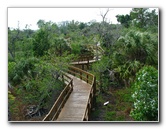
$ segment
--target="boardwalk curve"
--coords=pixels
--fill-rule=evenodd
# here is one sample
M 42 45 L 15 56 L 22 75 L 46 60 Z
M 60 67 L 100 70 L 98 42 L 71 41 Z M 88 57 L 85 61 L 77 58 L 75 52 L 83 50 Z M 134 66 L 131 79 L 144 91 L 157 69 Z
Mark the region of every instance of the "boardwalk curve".
M 95 100 L 96 82 L 95 76 L 94 75 L 73 66 L 70 66 L 69 69 L 65 75 L 70 80 L 68 85 L 65 87 L 69 87 L 70 88 L 64 88 L 70 90 L 68 91 L 66 90 L 63 94 L 62 92 L 59 98 L 60 98 L 60 100 L 56 100 L 55 104 L 53 106 L 50 111 L 43 120 L 44 121 L 88 121 L 91 109 L 94 104 Z M 66 92 L 67 96 L 66 97 L 65 94 Z M 63 97 L 64 95 L 65 97 L 64 96 L 64 100 Z M 60 102 L 63 101 L 63 103 Z

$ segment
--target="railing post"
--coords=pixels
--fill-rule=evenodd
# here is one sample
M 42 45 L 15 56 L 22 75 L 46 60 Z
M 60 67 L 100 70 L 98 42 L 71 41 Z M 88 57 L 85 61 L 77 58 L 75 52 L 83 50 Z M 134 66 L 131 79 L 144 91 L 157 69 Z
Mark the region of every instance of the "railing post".
M 80 70 L 80 78 L 82 81 L 82 72 Z
M 89 78 L 88 73 L 87 75 L 87 81 L 86 81 L 88 84 L 89 80 L 88 82 Z
M 96 77 L 94 75 L 94 79 L 93 90 L 93 105 L 96 105 Z
M 89 57 L 86 59 L 88 60 L 87 65 L 87 70 L 89 70 Z
M 71 81 L 71 89 L 73 92 L 73 78 Z
M 82 64 L 82 70 L 84 70 L 84 64 Z

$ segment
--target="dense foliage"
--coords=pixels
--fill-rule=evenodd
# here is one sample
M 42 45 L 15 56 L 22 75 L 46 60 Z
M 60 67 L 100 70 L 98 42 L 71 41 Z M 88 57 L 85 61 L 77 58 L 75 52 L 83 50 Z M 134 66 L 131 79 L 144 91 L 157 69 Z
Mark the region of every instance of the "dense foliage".
M 133 85 L 134 91 L 134 92 L 132 95 L 132 97 L 134 101 L 134 108 L 131 112 L 131 116 L 136 120 L 141 121 L 154 121 L 158 120 L 158 72 L 154 67 L 150 66 L 145 66 L 137 73 L 135 81 Z

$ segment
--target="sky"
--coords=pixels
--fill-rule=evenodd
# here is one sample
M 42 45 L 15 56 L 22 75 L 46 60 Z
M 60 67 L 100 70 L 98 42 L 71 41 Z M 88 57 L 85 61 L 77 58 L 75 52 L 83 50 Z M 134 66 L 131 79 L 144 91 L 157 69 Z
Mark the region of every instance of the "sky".
M 89 22 L 93 20 L 95 20 L 98 22 L 100 22 L 102 20 L 101 13 L 105 13 L 108 8 L 8 8 L 8 27 L 13 28 L 18 28 L 18 21 L 20 29 L 25 29 L 26 24 L 28 24 L 30 28 L 31 29 L 35 30 L 38 29 L 38 28 L 36 23 L 41 19 L 47 21 L 45 22 L 51 21 L 57 23 L 57 24 L 63 21 L 73 21 L 71 20 L 82 22 Z M 129 14 L 132 9 L 133 8 L 109 8 L 110 11 L 108 13 L 106 17 L 108 22 L 115 24 L 117 23 L 116 17 L 115 16 L 119 14 L 121 15 L 124 14 Z

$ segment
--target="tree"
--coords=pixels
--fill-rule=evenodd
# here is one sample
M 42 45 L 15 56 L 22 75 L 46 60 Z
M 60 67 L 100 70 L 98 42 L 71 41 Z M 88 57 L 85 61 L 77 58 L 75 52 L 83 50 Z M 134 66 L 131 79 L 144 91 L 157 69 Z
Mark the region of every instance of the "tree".
M 130 30 L 129 32 L 124 35 L 126 36 L 121 36 L 113 47 L 113 51 L 111 56 L 112 62 L 112 69 L 117 72 L 117 77 L 118 81 L 125 85 L 125 86 L 129 86 L 133 81 L 135 77 L 136 72 L 144 65 L 151 65 L 157 68 L 158 66 L 158 39 L 156 35 L 146 32 L 142 32 L 134 30 Z
M 127 15 L 116 15 L 117 21 L 119 22 L 127 28 L 130 26 L 131 19 L 130 15 L 126 14 Z
M 68 27 L 69 21 L 62 21 L 59 25 L 60 33 L 66 35 L 68 34 Z
M 153 34 L 146 32 L 142 32 L 134 30 L 130 30 L 125 36 L 121 36 L 118 40 L 117 44 L 115 46 L 119 52 L 120 53 L 124 56 L 125 56 L 126 60 L 123 61 L 131 60 L 130 61 L 136 60 L 142 62 L 140 63 L 155 65 L 153 66 L 157 65 L 158 60 L 157 56 L 158 50 L 158 37 L 154 34 Z
M 106 22 L 106 16 L 110 10 L 108 9 L 110 8 L 108 8 L 105 13 L 101 12 L 100 13 L 101 18 L 102 16 L 102 21 L 103 23 Z
M 153 26 L 158 26 L 158 15 L 155 11 L 155 10 L 150 11 L 148 8 L 133 8 L 131 12 L 130 11 L 130 16 L 132 20 L 134 26 L 136 26 L 136 27 L 145 29 L 149 28 Z
M 131 12 L 130 13 L 131 18 L 134 20 L 134 23 L 137 27 L 142 28 L 146 26 L 146 22 L 147 10 L 149 9 L 145 8 L 133 8 Z
M 40 19 L 37 23 L 39 29 L 40 27 L 40 29 L 43 28 L 45 25 L 45 21 Z
M 45 30 L 41 29 L 39 29 L 34 38 L 35 39 L 33 43 L 33 48 L 35 57 L 36 56 L 43 56 L 47 50 L 48 50 L 50 45 L 48 41 L 49 41 L 48 38 L 48 34 Z
M 8 51 L 12 57 L 14 61 L 15 59 L 16 46 L 15 45 L 16 41 L 20 40 L 20 35 L 19 22 L 18 23 L 18 28 L 13 30 L 13 31 L 9 29 L 11 28 L 8 28 Z
M 81 30 L 85 28 L 87 25 L 86 23 L 81 22 L 79 25 L 79 29 Z
M 69 52 L 70 50 L 70 48 L 67 44 L 64 38 L 54 38 L 54 39 L 51 44 L 50 46 L 50 50 L 49 48 L 50 52 L 52 52 L 52 54 L 55 54 L 57 56 L 62 56 L 65 52 Z

